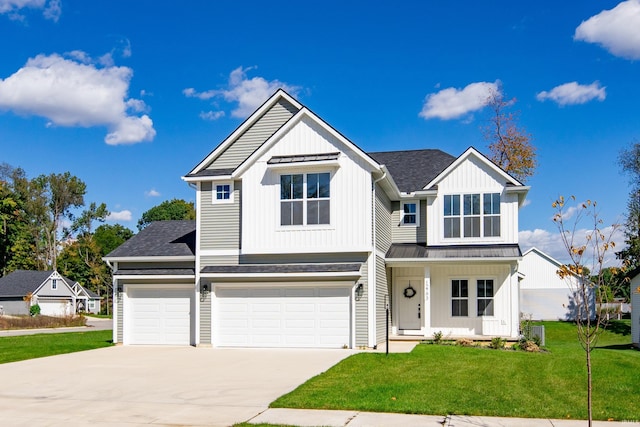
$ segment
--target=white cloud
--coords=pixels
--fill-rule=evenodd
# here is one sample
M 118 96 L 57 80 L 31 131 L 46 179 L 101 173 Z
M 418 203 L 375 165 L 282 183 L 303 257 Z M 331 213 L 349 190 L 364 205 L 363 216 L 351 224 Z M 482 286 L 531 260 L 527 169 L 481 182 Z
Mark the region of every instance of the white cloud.
M 209 111 L 205 112 L 203 111 L 199 113 L 199 117 L 204 120 L 213 121 L 214 121 L 226 115 L 224 111 Z
M 134 71 L 127 67 L 101 67 L 85 62 L 91 59 L 81 51 L 74 51 L 69 56 L 73 59 L 66 59 L 57 54 L 41 55 L 29 59 L 25 65 L 12 75 L 0 81 L 0 109 L 10 110 L 18 114 L 40 116 L 49 120 L 51 124 L 59 126 L 79 127 L 106 126 L 109 131 L 104 141 L 111 145 L 128 144 L 152 140 L 156 133 L 151 119 L 146 115 L 138 116 L 130 115 L 130 111 L 138 112 L 147 108 L 143 101 L 127 98 L 129 83 Z
M 226 101 L 232 103 L 237 104 L 236 108 L 232 110 L 231 114 L 233 117 L 244 118 L 248 116 L 252 113 L 278 89 L 280 88 L 288 92 L 295 97 L 301 88 L 276 80 L 269 81 L 261 77 L 248 78 L 246 73 L 256 67 L 242 68 L 244 67 L 238 67 L 230 73 L 227 86 L 226 88 L 218 90 L 210 90 L 199 92 L 192 88 L 183 89 L 183 94 L 188 97 L 194 97 L 203 100 L 208 100 L 218 97 L 222 98 Z
M 535 247 L 562 263 L 571 263 L 570 258 L 562 240 L 562 235 L 558 232 L 551 232 L 541 229 L 523 230 L 519 232 L 519 243 L 523 252 L 533 247 Z M 615 246 L 607 251 L 604 258 L 603 266 L 620 266 L 620 260 L 616 259 L 615 253 L 623 249 L 625 237 L 621 228 L 617 228 L 614 232 L 614 226 L 608 226 L 601 229 L 602 232 L 607 239 L 611 235 L 613 241 Z M 575 232 L 574 246 L 587 245 L 588 248 L 583 257 L 583 263 L 593 271 L 593 266 L 598 264 L 594 260 L 594 251 L 592 247 L 588 245 L 586 236 L 594 230 L 578 229 Z
M 57 22 L 61 14 L 61 0 L 0 0 L 0 14 L 7 14 L 10 19 L 23 21 L 25 17 L 19 12 L 25 8 L 32 9 L 41 9 L 44 17 Z
M 113 221 L 111 222 L 120 221 L 131 221 L 132 219 L 132 215 L 131 211 L 127 210 L 121 210 L 123 211 L 115 212 L 111 212 L 106 218 L 107 221 Z
M 158 197 L 162 194 L 156 190 L 152 188 L 151 190 L 145 192 L 145 196 L 150 197 Z
M 499 81 L 493 83 L 487 82 L 480 82 L 472 83 L 461 89 L 454 88 L 452 87 L 440 90 L 439 92 L 427 95 L 422 110 L 418 115 L 425 119 L 438 118 L 443 120 L 447 120 L 459 118 L 467 114 L 484 108 L 491 93 L 492 92 L 500 92 Z
M 606 88 L 601 86 L 599 82 L 596 81 L 589 85 L 581 85 L 574 81 L 575 82 L 566 83 L 558 86 L 549 91 L 543 91 L 537 94 L 536 97 L 539 101 L 551 100 L 562 106 L 567 105 L 583 104 L 595 99 L 600 101 L 604 101 L 606 97 Z
M 581 23 L 576 29 L 574 36 L 574 40 L 581 40 L 586 42 L 599 44 L 614 55 L 628 59 L 640 59 L 640 7 L 640 0 L 628 0 L 620 3 L 611 10 L 605 10 Z

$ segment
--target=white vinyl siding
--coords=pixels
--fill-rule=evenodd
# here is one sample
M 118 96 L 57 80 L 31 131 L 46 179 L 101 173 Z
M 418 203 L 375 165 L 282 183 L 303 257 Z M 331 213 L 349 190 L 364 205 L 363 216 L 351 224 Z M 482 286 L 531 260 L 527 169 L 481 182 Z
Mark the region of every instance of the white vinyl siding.
M 370 250 L 372 243 L 372 207 L 371 174 L 363 160 L 354 153 L 348 152 L 344 145 L 310 120 L 303 119 L 261 156 L 242 176 L 242 251 L 246 254 L 304 252 L 353 252 Z M 312 161 L 291 165 L 292 171 L 268 167 L 267 162 L 272 156 L 297 155 L 337 152 L 343 151 L 336 166 L 331 168 L 330 213 L 330 224 L 299 227 L 281 226 L 280 176 L 286 174 L 311 174 L 328 172 L 328 168 L 316 165 Z

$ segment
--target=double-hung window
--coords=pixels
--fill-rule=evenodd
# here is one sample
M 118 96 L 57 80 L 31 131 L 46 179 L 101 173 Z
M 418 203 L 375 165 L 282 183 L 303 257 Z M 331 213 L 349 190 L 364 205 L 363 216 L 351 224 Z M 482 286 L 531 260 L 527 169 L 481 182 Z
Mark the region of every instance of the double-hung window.
M 492 279 L 478 279 L 477 282 L 477 316 L 493 316 L 494 314 L 493 304 L 494 288 L 494 283 Z
M 401 213 L 402 217 L 401 224 L 409 226 L 419 226 L 419 206 L 417 202 L 402 202 L 402 209 Z
M 484 236 L 491 237 L 495 237 L 500 236 L 500 193 L 489 193 L 483 195 L 484 198 L 483 203 L 484 225 Z
M 464 229 L 464 237 L 480 237 L 480 194 L 464 194 L 464 200 L 463 223 Z
M 460 237 L 460 195 L 444 195 L 444 238 L 451 238 Z
M 280 222 L 282 226 L 301 225 L 309 225 L 330 224 L 330 173 L 310 173 L 308 174 L 289 174 L 280 176 Z
M 468 284 L 468 280 L 464 279 L 455 279 L 451 281 L 451 296 L 452 294 L 451 303 L 451 312 L 453 317 L 464 317 L 468 316 L 468 297 L 469 293 Z

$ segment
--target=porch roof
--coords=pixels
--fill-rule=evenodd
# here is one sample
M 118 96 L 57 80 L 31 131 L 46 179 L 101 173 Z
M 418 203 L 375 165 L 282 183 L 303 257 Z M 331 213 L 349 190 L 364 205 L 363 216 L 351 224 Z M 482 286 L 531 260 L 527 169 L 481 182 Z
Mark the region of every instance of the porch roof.
M 522 253 L 518 244 L 503 244 L 469 245 L 433 246 L 428 246 L 424 244 L 400 243 L 392 244 L 386 255 L 386 261 L 392 261 L 423 260 L 427 261 L 434 260 L 479 259 L 518 259 L 522 257 Z

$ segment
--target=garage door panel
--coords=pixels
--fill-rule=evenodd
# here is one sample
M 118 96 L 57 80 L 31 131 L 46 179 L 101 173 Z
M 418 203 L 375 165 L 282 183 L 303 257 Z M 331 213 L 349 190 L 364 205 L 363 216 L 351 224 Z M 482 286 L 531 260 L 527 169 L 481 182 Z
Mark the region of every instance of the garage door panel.
M 190 345 L 191 323 L 190 315 L 192 302 L 192 291 L 188 289 L 166 289 L 158 288 L 146 289 L 132 288 L 127 290 L 128 300 L 128 313 L 125 322 L 129 340 L 128 344 L 175 345 Z
M 215 288 L 216 302 L 214 326 L 215 330 L 214 345 L 221 346 L 275 347 L 328 347 L 337 348 L 350 344 L 350 288 L 338 288 L 275 286 L 266 285 L 261 288 L 249 288 L 237 289 L 221 286 Z M 249 319 L 246 323 L 239 322 L 242 319 Z M 248 310 L 240 309 L 249 306 Z

